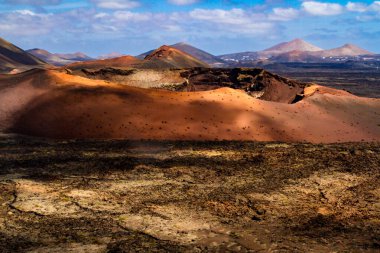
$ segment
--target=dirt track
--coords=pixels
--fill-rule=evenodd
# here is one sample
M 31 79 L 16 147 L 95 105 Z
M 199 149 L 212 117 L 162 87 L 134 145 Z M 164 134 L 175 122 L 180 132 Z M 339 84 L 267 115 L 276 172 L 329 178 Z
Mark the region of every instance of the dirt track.
M 324 145 L 239 142 L 127 142 L 119 141 L 97 142 L 53 142 L 11 137 L 1 137 L 0 145 L 0 252 L 213 252 L 217 251 L 256 252 L 378 252 L 380 248 L 380 144 L 344 144 Z

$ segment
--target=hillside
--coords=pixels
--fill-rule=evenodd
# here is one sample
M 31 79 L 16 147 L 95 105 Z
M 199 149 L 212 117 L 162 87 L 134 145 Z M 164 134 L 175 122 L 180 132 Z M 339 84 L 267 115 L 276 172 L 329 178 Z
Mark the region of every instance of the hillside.
M 307 52 L 296 50 L 288 52 L 287 52 L 277 55 L 274 56 L 269 59 L 270 61 L 279 63 L 294 62 L 319 62 L 321 61 L 321 57 L 317 55 L 320 52 Z
M 207 52 L 191 45 L 183 42 L 181 42 L 169 46 L 176 49 L 177 49 L 190 55 L 197 59 L 213 66 L 223 66 L 225 63 L 222 59 Z M 147 56 L 153 53 L 156 50 L 151 50 L 149 51 L 144 53 L 137 56 L 137 58 L 142 59 L 143 59 Z
M 260 52 L 262 53 L 275 54 L 279 54 L 297 50 L 297 51 L 304 52 L 314 52 L 324 50 L 303 40 L 299 39 L 296 39 L 289 42 L 284 42 L 264 50 Z
M 155 69 L 168 68 L 181 68 L 204 67 L 210 67 L 207 63 L 201 61 L 195 58 L 191 55 L 175 48 L 168 46 L 164 45 L 154 51 L 150 54 L 146 56 L 139 66 L 141 68 L 146 68 L 150 69 L 151 68 Z
M 122 68 L 129 68 L 152 69 L 161 69 L 180 68 L 203 67 L 209 67 L 207 64 L 197 59 L 186 53 L 174 48 L 167 46 L 162 46 L 154 51 L 150 54 L 146 56 L 144 60 L 141 60 L 135 57 L 131 56 L 123 56 L 115 58 L 111 58 L 102 60 L 95 60 L 83 62 L 78 62 L 71 64 L 67 65 L 66 68 L 71 70 L 92 69 Z
M 150 89 L 143 89 L 83 78 L 47 70 L 35 70 L 24 73 L 0 77 L 0 130 L 9 132 L 42 137 L 72 139 L 93 138 L 138 140 L 142 139 L 159 140 L 241 140 L 264 141 L 306 142 L 321 143 L 360 141 L 380 141 L 378 113 L 380 109 L 380 101 L 375 99 L 360 98 L 343 91 L 322 87 L 315 85 L 305 89 L 305 99 L 295 104 L 278 103 L 255 99 L 242 91 L 228 88 L 199 92 L 174 92 Z
M 208 64 L 215 66 L 220 66 L 226 63 L 221 59 L 203 50 L 197 48 L 193 46 L 186 43 L 181 42 L 170 46 L 184 52 Z
M 0 72 L 6 73 L 15 69 L 19 69 L 21 70 L 35 67 L 42 66 L 46 64 L 44 61 L 38 58 L 7 41 L 1 38 L 0 39 Z
M 325 50 L 316 54 L 322 57 L 329 57 L 346 56 L 350 56 L 367 55 L 371 55 L 375 54 L 371 52 L 361 48 L 355 45 L 351 44 L 346 44 L 340 47 L 328 50 Z

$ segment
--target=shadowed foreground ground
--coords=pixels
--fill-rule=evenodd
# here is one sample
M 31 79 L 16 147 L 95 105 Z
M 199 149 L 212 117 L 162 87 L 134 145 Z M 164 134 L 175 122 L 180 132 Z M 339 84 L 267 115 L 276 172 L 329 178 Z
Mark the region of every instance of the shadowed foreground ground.
M 118 141 L 56 142 L 16 137 L 0 137 L 0 252 L 233 252 L 361 252 L 379 252 L 380 245 L 380 144 L 342 144 L 324 145 L 239 142 L 136 142 Z

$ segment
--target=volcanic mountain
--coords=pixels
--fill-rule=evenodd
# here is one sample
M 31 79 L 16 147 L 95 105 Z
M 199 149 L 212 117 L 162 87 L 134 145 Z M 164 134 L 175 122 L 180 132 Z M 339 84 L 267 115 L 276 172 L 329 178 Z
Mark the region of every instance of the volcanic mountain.
M 346 44 L 341 47 L 336 48 L 328 50 L 325 50 L 321 52 L 319 52 L 315 53 L 319 56 L 324 57 L 329 57 L 348 56 L 369 55 L 375 54 L 371 52 L 361 48 L 355 45 L 351 44 Z
M 311 44 L 300 39 L 296 39 L 289 42 L 287 42 L 281 43 L 270 48 L 264 50 L 260 52 L 261 54 L 270 55 L 276 55 L 288 52 L 295 51 L 295 50 L 301 52 L 314 52 L 324 50 L 320 48 Z
M 76 70 L 87 69 L 91 69 L 112 68 L 129 68 L 134 67 L 140 64 L 141 62 L 142 61 L 132 56 L 122 56 L 120 57 L 101 60 L 95 60 L 82 62 L 78 62 L 70 64 L 66 66 L 67 69 Z
M 254 52 L 246 52 L 229 54 L 218 56 L 222 59 L 229 62 L 248 61 L 254 61 L 260 59 L 266 58 L 270 58 L 275 56 L 290 52 L 294 55 L 303 52 L 316 52 L 324 50 L 320 48 L 311 44 L 300 39 L 296 39 L 289 42 L 284 42 L 269 48 L 262 51 Z
M 273 62 L 324 62 L 329 59 L 324 58 L 333 57 L 349 57 L 363 55 L 373 55 L 373 53 L 351 44 L 345 44 L 344 46 L 337 48 L 328 50 L 316 51 L 299 51 L 297 50 L 284 53 L 272 57 L 269 59 Z
M 165 45 L 164 45 L 154 51 L 150 54 L 145 57 L 143 62 L 140 64 L 140 68 L 150 68 L 154 69 L 171 68 L 181 68 L 204 67 L 209 67 L 208 63 L 203 62 L 189 54 L 175 48 Z
M 225 63 L 222 59 L 209 53 L 184 42 L 180 42 L 172 45 L 170 47 L 177 49 L 190 55 L 197 59 L 213 66 L 223 66 Z M 153 53 L 156 50 L 151 50 L 136 57 L 142 59 L 143 59 L 147 56 Z
M 0 72 L 4 72 L 6 73 L 14 69 L 18 69 L 23 70 L 41 66 L 46 65 L 46 63 L 40 59 L 32 55 L 18 47 L 5 40 L 0 37 Z
M 80 52 L 72 54 L 55 54 L 51 53 L 46 50 L 36 48 L 34 49 L 27 50 L 27 52 L 41 59 L 50 64 L 57 66 L 62 66 L 75 62 L 92 60 L 92 58 Z
M 226 63 L 221 59 L 207 52 L 197 48 L 189 44 L 183 42 L 172 45 L 171 47 L 175 48 L 184 52 L 208 64 L 215 66 L 220 66 Z
M 304 89 L 304 100 L 294 104 L 279 103 L 256 99 L 241 90 L 226 88 L 200 92 L 176 92 L 152 89 L 145 89 L 79 77 L 52 70 L 32 70 L 21 74 L 0 76 L 0 131 L 4 131 L 35 136 L 70 139 L 85 138 L 141 140 L 139 139 L 164 140 L 238 140 L 307 142 L 322 143 L 359 141 L 380 141 L 379 123 L 380 100 L 357 97 L 346 92 L 314 85 Z

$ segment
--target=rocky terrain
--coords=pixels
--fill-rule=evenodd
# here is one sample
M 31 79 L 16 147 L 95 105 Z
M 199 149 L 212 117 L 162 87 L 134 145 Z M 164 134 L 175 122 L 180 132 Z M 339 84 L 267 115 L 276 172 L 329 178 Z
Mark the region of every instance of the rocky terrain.
M 177 69 L 161 70 L 135 69 L 101 68 L 103 69 L 92 70 L 82 69 L 79 71 L 74 71 L 73 74 L 93 79 L 110 81 L 129 86 L 145 88 L 158 88 L 176 91 L 192 92 L 197 91 L 209 91 L 225 87 L 242 90 L 255 97 L 265 100 L 277 102 L 290 103 L 296 102 L 303 93 L 303 89 L 307 84 L 275 75 L 263 69 L 255 68 L 251 69 L 237 68 L 233 69 L 221 68 L 199 68 Z
M 3 135 L 0 139 L 0 252 L 164 252 L 378 252 L 380 248 L 380 146 L 376 143 L 316 145 L 302 144 L 236 142 L 156 142 L 104 141 L 61 141 L 57 142 Z
M 295 80 L 287 79 L 271 73 L 263 69 L 256 68 L 250 69 L 239 68 L 231 69 L 219 69 L 215 68 L 211 69 L 194 68 L 183 72 L 181 74 L 187 81 L 187 85 L 185 91 L 206 91 L 226 87 L 243 90 L 252 96 L 263 100 L 275 102 L 288 103 L 294 103 L 301 99 L 304 92 L 304 88 L 308 85 L 305 83 L 299 82 Z

